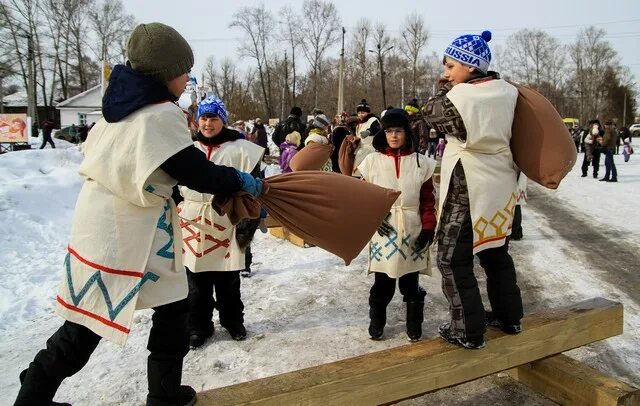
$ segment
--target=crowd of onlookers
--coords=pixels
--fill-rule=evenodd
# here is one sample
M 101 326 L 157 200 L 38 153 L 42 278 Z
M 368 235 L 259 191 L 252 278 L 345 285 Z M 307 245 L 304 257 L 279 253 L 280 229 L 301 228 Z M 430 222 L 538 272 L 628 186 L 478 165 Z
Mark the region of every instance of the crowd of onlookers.
M 622 127 L 618 130 L 611 121 L 606 121 L 603 126 L 599 120 L 595 119 L 589 121 L 587 125 L 582 127 L 576 127 L 570 131 L 578 152 L 584 153 L 581 169 L 582 169 L 582 177 L 587 177 L 590 165 L 593 169 L 592 174 L 593 178 L 598 178 L 601 156 L 604 155 L 605 172 L 604 177 L 598 180 L 608 182 L 618 182 L 617 169 L 614 159 L 614 155 L 619 155 L 621 146 L 624 159 L 627 163 L 633 153 L 632 140 L 632 134 L 627 127 Z

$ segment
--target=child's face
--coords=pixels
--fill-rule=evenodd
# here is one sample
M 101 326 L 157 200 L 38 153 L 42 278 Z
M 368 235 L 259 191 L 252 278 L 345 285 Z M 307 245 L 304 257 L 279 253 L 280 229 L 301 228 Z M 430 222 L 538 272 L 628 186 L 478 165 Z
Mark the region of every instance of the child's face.
M 398 149 L 405 145 L 406 139 L 406 134 L 404 128 L 400 127 L 391 127 L 386 129 L 385 128 L 385 133 L 387 141 L 389 147 L 393 149 Z
M 173 79 L 167 83 L 167 87 L 170 93 L 176 97 L 180 97 L 184 91 L 189 80 L 189 75 L 186 73 Z
M 198 122 L 200 131 L 204 136 L 208 138 L 212 138 L 218 135 L 221 131 L 224 126 L 224 122 L 217 116 L 208 115 L 204 115 L 199 118 Z
M 475 68 L 470 67 L 448 57 L 446 57 L 444 63 L 444 67 L 443 78 L 455 85 L 466 82 L 471 78 Z

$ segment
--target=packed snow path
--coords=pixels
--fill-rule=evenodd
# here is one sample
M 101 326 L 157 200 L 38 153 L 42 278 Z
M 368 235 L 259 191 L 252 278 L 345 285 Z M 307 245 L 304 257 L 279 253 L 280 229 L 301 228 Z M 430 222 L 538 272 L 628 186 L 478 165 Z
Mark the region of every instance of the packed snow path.
M 398 292 L 388 309 L 389 318 L 383 342 L 370 341 L 367 336 L 368 314 L 367 297 L 373 278 L 366 276 L 366 256 L 363 252 L 348 268 L 337 258 L 317 248 L 300 248 L 259 232 L 253 245 L 254 257 L 253 278 L 241 280 L 249 336 L 245 342 L 234 342 L 217 323 L 215 337 L 203 347 L 186 355 L 183 381 L 199 390 L 222 386 L 406 344 L 404 304 Z M 525 239 L 511 244 L 519 276 L 526 312 L 563 305 L 600 295 L 625 304 L 625 334 L 575 351 L 568 354 L 606 373 L 640 387 L 640 261 L 637 253 L 640 246 L 640 225 L 633 200 L 640 195 L 640 162 L 635 155 L 628 164 L 616 155 L 620 183 L 610 184 L 579 176 L 578 166 L 569 174 L 558 191 L 550 191 L 531 184 L 529 204 L 523 210 Z M 12 404 L 18 389 L 18 376 L 63 321 L 53 313 L 54 297 L 60 277 L 75 199 L 82 181 L 75 172 L 82 157 L 75 147 L 65 149 L 17 152 L 0 156 L 0 216 L 0 336 L 0 405 Z M 55 399 L 77 405 L 124 404 L 143 404 L 146 393 L 146 342 L 151 324 L 151 310 L 136 313 L 134 331 L 124 349 L 103 341 L 83 371 L 64 382 Z M 402 403 L 407 404 L 507 404 L 544 405 L 552 403 L 500 374 Z M 435 268 L 433 277 L 421 277 L 421 283 L 428 291 L 423 328 L 424 336 L 435 337 L 438 324 L 447 318 L 447 306 L 440 289 L 440 279 Z M 477 274 L 484 291 L 484 275 L 479 267 Z

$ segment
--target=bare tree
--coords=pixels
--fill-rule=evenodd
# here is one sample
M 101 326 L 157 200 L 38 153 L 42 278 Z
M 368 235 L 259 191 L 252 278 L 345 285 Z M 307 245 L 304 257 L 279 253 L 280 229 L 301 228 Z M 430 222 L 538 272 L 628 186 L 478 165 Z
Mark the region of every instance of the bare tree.
M 514 79 L 537 88 L 544 82 L 548 82 L 552 81 L 559 59 L 563 58 L 564 53 L 559 41 L 543 31 L 525 29 L 517 32 L 507 38 L 504 56 L 504 63 L 511 68 L 509 70 Z
M 384 67 L 384 59 L 386 55 L 393 47 L 391 38 L 384 23 L 378 22 L 373 33 L 373 39 L 375 46 L 375 50 L 370 51 L 376 53 L 381 83 L 382 99 L 382 105 L 385 109 L 387 105 L 386 96 L 386 73 Z
M 418 74 L 418 67 L 422 52 L 426 46 L 429 38 L 429 32 L 425 25 L 424 19 L 418 13 L 413 13 L 406 18 L 402 30 L 402 40 L 400 44 L 400 49 L 403 55 L 411 65 L 412 73 L 411 90 L 413 95 L 417 97 L 417 84 L 419 79 Z
M 292 106 L 296 104 L 296 81 L 297 77 L 296 70 L 296 50 L 301 44 L 301 33 L 298 23 L 301 17 L 296 14 L 291 7 L 287 5 L 282 8 L 280 12 L 281 19 L 279 23 L 280 25 L 280 38 L 288 43 L 291 54 L 292 78 L 292 89 L 290 90 L 287 78 L 288 74 L 288 67 L 286 67 L 285 74 L 285 84 L 287 91 L 291 93 L 288 99 L 291 103 Z M 285 59 L 285 65 L 287 65 L 287 61 Z
M 241 29 L 245 35 L 245 39 L 238 52 L 242 55 L 255 59 L 257 63 L 265 111 L 268 117 L 272 117 L 273 111 L 272 105 L 271 82 L 271 75 L 267 56 L 266 52 L 269 47 L 272 38 L 273 28 L 273 18 L 270 12 L 266 9 L 264 3 L 260 6 L 256 7 L 244 7 L 234 14 L 230 27 Z
M 369 74 L 369 65 L 367 57 L 367 52 L 372 30 L 370 21 L 362 17 L 357 23 L 355 29 L 352 34 L 353 55 L 357 69 L 358 82 L 363 93 L 363 97 L 366 97 L 366 92 Z
M 75 71 L 76 77 L 78 81 L 78 91 L 81 92 L 88 89 L 90 82 L 96 82 L 98 78 L 89 76 L 88 56 L 86 52 L 85 53 L 87 36 L 90 31 L 90 22 L 88 17 L 88 13 L 92 5 L 93 0 L 69 0 L 65 3 L 69 20 L 69 47 L 75 58 L 76 64 L 71 66 Z
M 341 21 L 334 3 L 320 0 L 305 0 L 302 7 L 304 18 L 302 22 L 302 48 L 306 58 L 310 65 L 312 70 L 314 101 L 314 105 L 318 106 L 318 77 L 322 67 L 322 60 L 325 53 L 329 47 L 337 43 L 340 39 Z
M 122 0 L 106 0 L 101 4 L 97 4 L 94 9 L 89 12 L 90 21 L 99 41 L 99 49 L 95 50 L 97 56 L 101 61 L 104 57 L 108 62 L 113 58 L 119 58 L 121 50 L 116 47 L 111 45 L 119 45 L 128 37 L 132 28 L 135 24 L 135 18 L 125 12 Z
M 580 32 L 575 43 L 571 44 L 569 48 L 571 57 L 574 67 L 572 82 L 577 87 L 580 101 L 580 114 L 581 120 L 598 117 L 600 111 L 601 101 L 605 92 L 604 81 L 605 68 L 616 64 L 617 54 L 605 39 L 606 31 L 590 26 Z

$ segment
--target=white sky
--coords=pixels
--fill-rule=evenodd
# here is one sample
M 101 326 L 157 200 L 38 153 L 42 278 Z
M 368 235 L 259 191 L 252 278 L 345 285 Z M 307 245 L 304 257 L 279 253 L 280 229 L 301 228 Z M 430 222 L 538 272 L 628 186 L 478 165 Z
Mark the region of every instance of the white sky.
M 347 34 L 360 18 L 365 17 L 373 22 L 384 21 L 396 36 L 405 17 L 415 11 L 423 16 L 432 34 L 427 51 L 441 53 L 457 35 L 469 33 L 479 33 L 485 29 L 492 31 L 494 37 L 489 46 L 503 45 L 507 36 L 523 28 L 537 28 L 545 30 L 565 43 L 573 41 L 578 31 L 586 26 L 595 25 L 607 31 L 607 39 L 621 57 L 621 62 L 632 70 L 636 80 L 640 79 L 640 0 L 596 0 L 538 0 L 534 1 L 496 0 L 479 5 L 480 2 L 459 0 L 445 1 L 396 0 L 392 1 L 369 0 L 365 1 L 335 1 Z M 237 0 L 230 2 L 184 0 L 180 1 L 156 0 L 124 0 L 127 12 L 133 14 L 139 22 L 159 21 L 173 26 L 190 41 L 195 53 L 196 63 L 193 72 L 199 76 L 207 56 L 214 55 L 217 60 L 229 56 L 241 64 L 254 64 L 251 60 L 241 60 L 236 51 L 242 36 L 241 31 L 227 27 L 234 13 L 242 7 L 260 5 L 260 0 Z M 299 13 L 303 1 L 271 0 L 264 3 L 276 16 L 283 5 L 289 4 Z M 328 52 L 337 56 L 340 52 L 337 46 Z

